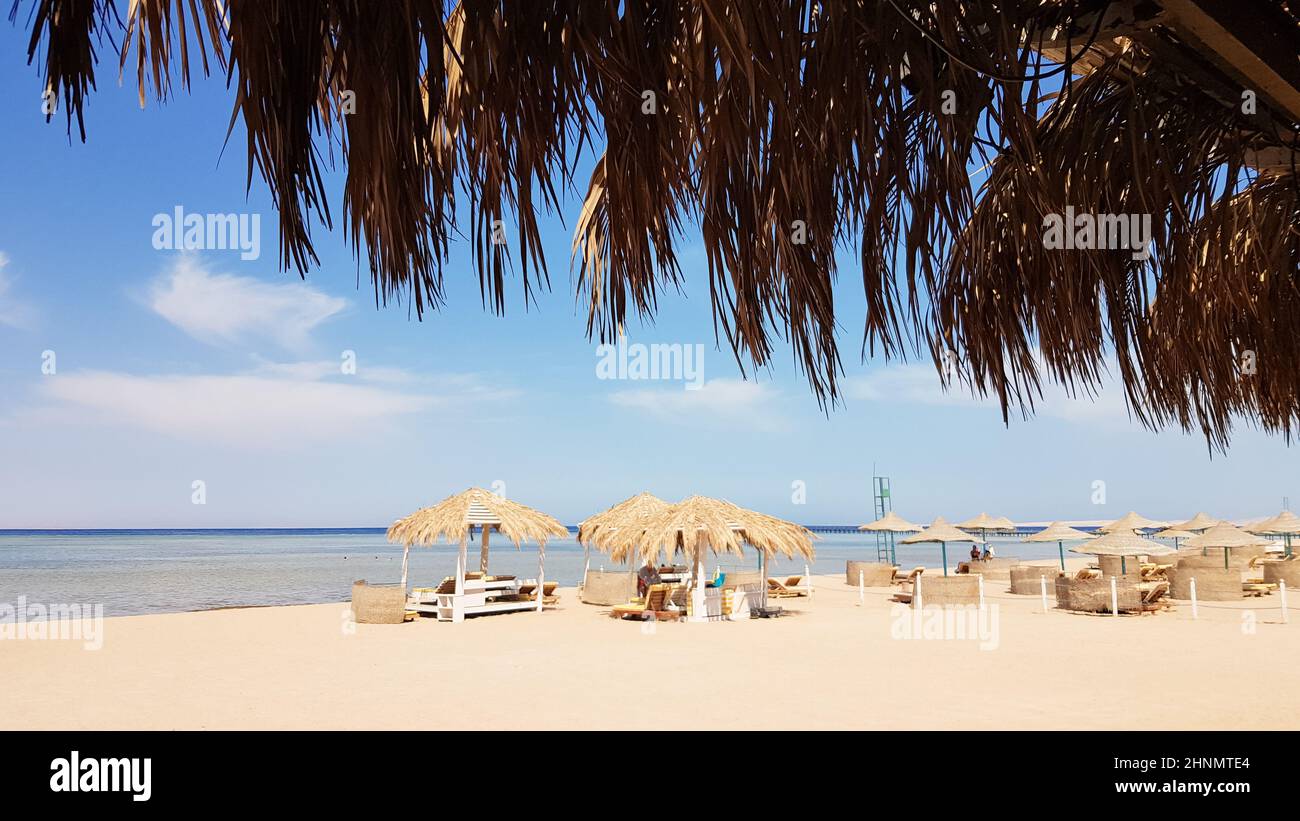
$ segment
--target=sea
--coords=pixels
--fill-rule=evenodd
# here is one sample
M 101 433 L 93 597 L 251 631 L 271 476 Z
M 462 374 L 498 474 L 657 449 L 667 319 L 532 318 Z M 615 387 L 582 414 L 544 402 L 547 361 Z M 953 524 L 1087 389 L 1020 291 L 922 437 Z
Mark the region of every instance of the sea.
M 0 604 L 15 605 L 23 596 L 28 604 L 102 604 L 106 617 L 240 607 L 340 602 L 349 599 L 352 582 L 399 583 L 403 548 L 387 541 L 383 527 L 346 529 L 64 530 L 0 530 Z M 817 574 L 844 574 L 845 561 L 877 558 L 875 534 L 839 532 L 850 528 L 817 526 L 816 557 L 808 569 Z M 571 529 L 570 537 L 549 541 L 545 549 L 545 578 L 571 587 L 583 577 L 584 551 Z M 457 546 L 441 544 L 411 549 L 409 584 L 433 585 L 454 572 Z M 494 533 L 490 541 L 489 572 L 537 578 L 540 552 L 530 543 L 517 550 L 506 538 Z M 1031 560 L 1056 558 L 1057 546 L 989 536 L 996 555 Z M 896 545 L 897 563 L 906 566 L 940 567 L 941 551 L 939 544 Z M 709 557 L 708 570 L 757 569 L 756 555 Z M 805 561 L 778 558 L 768 566 L 771 576 L 804 573 Z M 968 557 L 969 544 L 951 544 L 946 548 L 950 568 Z M 605 553 L 591 552 L 592 569 L 619 569 Z M 479 564 L 477 537 L 468 546 L 471 570 Z

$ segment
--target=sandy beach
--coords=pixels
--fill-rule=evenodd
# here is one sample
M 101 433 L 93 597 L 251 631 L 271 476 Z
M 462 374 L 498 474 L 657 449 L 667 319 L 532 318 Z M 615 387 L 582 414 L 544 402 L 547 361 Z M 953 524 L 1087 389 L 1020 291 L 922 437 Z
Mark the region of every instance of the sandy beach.
M 456 625 L 426 619 L 403 625 L 350 625 L 346 603 L 106 618 L 103 648 L 90 652 L 74 641 L 0 641 L 0 667 L 16 702 L 0 716 L 2 729 L 363 729 L 799 729 L 1095 729 L 1300 728 L 1300 714 L 1269 703 L 1300 686 L 1300 613 L 1283 625 L 1277 597 L 1202 605 L 1195 621 L 1186 602 L 1163 614 L 1120 618 L 1043 611 L 1038 597 L 1012 596 L 999 582 L 989 582 L 987 600 L 998 607 L 996 639 L 900 640 L 888 589 L 868 588 L 864 604 L 842 577 L 818 576 L 813 599 L 784 600 L 790 617 L 730 623 L 642 625 L 608 619 L 603 608 L 579 604 L 574 589 L 562 589 L 560 603 L 546 612 L 482 617 Z

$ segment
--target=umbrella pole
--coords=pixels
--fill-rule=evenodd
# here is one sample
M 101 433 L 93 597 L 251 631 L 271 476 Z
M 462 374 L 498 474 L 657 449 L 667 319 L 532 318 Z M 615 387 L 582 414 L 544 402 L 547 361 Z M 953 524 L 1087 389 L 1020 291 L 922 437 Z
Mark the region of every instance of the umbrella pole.
M 1224 566 L 1225 570 L 1229 570 L 1229 550 L 1226 546 L 1224 549 Z
M 404 595 L 407 587 L 409 556 L 409 550 L 410 546 L 409 543 L 404 545 L 401 582 Z
M 946 553 L 946 542 L 941 542 L 941 548 L 943 560 L 944 576 L 946 577 L 948 574 L 948 569 Z
M 488 574 L 488 566 L 489 536 L 491 528 L 488 524 L 480 525 L 481 530 L 480 571 L 485 580 Z
M 1063 552 L 1063 541 L 1058 541 L 1058 551 L 1060 559 L 1061 568 L 1063 572 L 1066 570 L 1065 562 Z
M 589 570 L 589 545 L 584 544 L 584 569 L 582 585 L 585 590 L 585 587 Z
M 762 606 L 765 611 L 768 603 L 768 582 L 767 567 L 765 559 L 765 555 L 760 549 L 759 554 L 759 565 L 761 573 L 761 592 Z

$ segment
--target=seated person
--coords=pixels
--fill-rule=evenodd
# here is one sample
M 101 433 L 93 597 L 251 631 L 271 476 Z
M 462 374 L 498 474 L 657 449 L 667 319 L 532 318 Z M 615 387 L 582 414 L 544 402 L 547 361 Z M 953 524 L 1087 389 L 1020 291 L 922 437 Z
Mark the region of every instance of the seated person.
M 979 547 L 977 544 L 973 544 L 970 553 L 970 558 L 972 561 L 976 561 L 980 559 L 981 555 Z
M 661 578 L 653 560 L 647 560 L 645 564 L 640 568 L 637 574 L 637 593 L 639 597 L 644 597 L 649 586 L 660 583 Z

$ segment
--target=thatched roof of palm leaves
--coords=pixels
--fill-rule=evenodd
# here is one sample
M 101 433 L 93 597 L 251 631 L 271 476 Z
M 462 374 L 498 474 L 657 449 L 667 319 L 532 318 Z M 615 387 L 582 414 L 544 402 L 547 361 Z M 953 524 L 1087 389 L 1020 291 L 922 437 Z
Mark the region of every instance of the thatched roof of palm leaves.
M 610 540 L 620 533 L 626 536 L 635 532 L 634 524 L 648 514 L 658 512 L 667 507 L 668 503 L 656 496 L 647 492 L 642 492 L 584 520 L 578 527 L 577 541 L 585 545 L 592 545 L 605 550 L 610 549 Z
M 922 527 L 914 524 L 898 515 L 893 511 L 889 511 L 879 519 L 873 522 L 859 526 L 858 531 L 877 532 L 892 532 L 896 533 L 921 531 Z
M 1176 527 L 1169 527 L 1150 534 L 1152 538 L 1181 539 L 1190 539 L 1198 534 L 1194 532 Z
M 621 562 L 633 558 L 639 561 L 671 560 L 674 555 L 694 556 L 697 549 L 706 548 L 716 554 L 743 555 L 746 544 L 768 557 L 779 554 L 788 558 L 798 556 L 814 558 L 813 534 L 800 525 L 740 507 L 724 500 L 693 496 L 654 512 L 648 512 L 626 528 L 638 532 L 634 539 L 626 539 L 621 535 L 613 541 L 612 558 Z
M 1234 418 L 1245 415 L 1289 436 L 1300 426 L 1300 188 L 1296 177 L 1300 109 L 1300 11 L 1293 0 L 1255 2 L 1249 12 L 1212 0 L 871 0 L 829 4 L 798 0 L 461 0 L 450 13 L 443 0 L 364 4 L 353 0 L 132 0 L 123 19 L 114 0 L 15 0 L 11 19 L 28 6 L 29 53 L 84 140 L 87 95 L 97 82 L 103 39 L 121 43 L 120 64 L 145 97 L 165 99 L 201 71 L 226 74 L 244 127 L 248 165 L 266 181 L 279 211 L 281 265 L 304 273 L 318 264 L 312 225 L 341 223 L 355 255 L 365 254 L 378 301 L 406 300 L 417 315 L 444 302 L 444 271 L 452 238 L 468 235 L 485 305 L 502 313 L 511 272 L 527 304 L 551 278 L 537 219 L 542 209 L 576 211 L 572 265 L 589 335 L 611 341 L 629 318 L 652 316 L 660 293 L 682 283 L 679 249 L 703 241 L 716 325 L 743 365 L 766 366 L 785 337 L 820 401 L 837 398 L 842 368 L 832 287 L 842 250 L 853 249 L 866 296 L 861 353 L 930 358 L 977 393 L 997 395 L 1005 414 L 1031 412 L 1045 380 L 1085 394 L 1098 389 L 1111 356 L 1133 412 L 1146 425 L 1200 428 L 1214 446 L 1225 445 Z M 1152 215 L 1152 255 L 1138 260 L 1129 250 L 1071 251 L 1045 248 L 1044 220 L 1071 208 L 1091 214 Z M 337 155 L 347 164 L 340 217 L 330 203 L 322 165 Z M 593 166 L 585 192 L 577 174 Z
M 1173 548 L 1139 536 L 1132 529 L 1107 533 L 1070 549 L 1073 552 L 1085 554 L 1111 556 L 1165 555 L 1177 552 Z
M 468 537 L 471 528 L 477 526 L 492 527 L 510 539 L 518 549 L 525 540 L 544 546 L 548 539 L 567 535 L 568 531 L 557 519 L 482 488 L 470 488 L 463 492 L 449 497 L 435 505 L 417 511 L 393 523 L 387 531 L 388 540 L 406 545 L 431 545 L 441 538 L 450 543 L 457 543 Z

